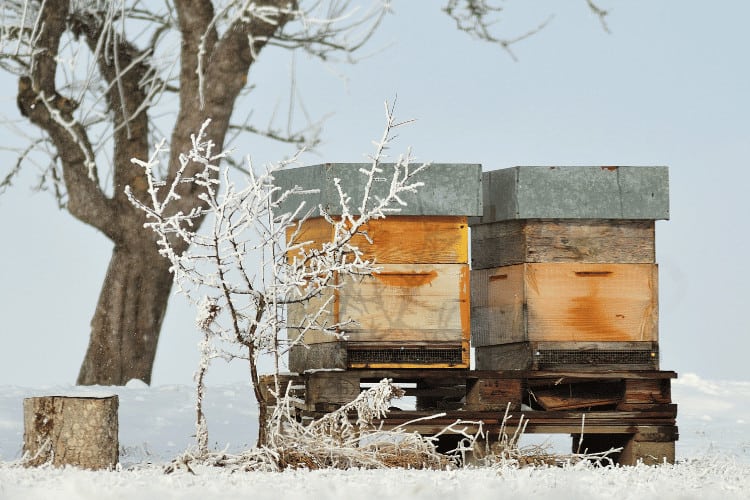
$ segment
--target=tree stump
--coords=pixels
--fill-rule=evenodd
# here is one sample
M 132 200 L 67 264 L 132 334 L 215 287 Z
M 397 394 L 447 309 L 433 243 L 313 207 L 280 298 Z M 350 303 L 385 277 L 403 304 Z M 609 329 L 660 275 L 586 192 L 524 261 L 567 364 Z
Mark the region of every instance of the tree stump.
M 24 438 L 25 466 L 37 466 L 48 463 L 56 467 L 70 465 L 88 469 L 103 469 L 115 467 L 119 460 L 118 425 L 118 396 L 86 397 L 52 396 L 28 398 L 24 399 Z

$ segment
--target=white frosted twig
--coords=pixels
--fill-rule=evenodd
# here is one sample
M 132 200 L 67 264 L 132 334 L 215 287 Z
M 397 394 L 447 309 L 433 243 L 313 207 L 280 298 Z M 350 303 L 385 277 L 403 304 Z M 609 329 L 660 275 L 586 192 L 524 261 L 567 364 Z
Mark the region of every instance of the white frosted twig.
M 214 153 L 215 145 L 207 139 L 208 119 L 191 139 L 191 150 L 179 156 L 179 168 L 170 179 L 157 178 L 158 167 L 166 149 L 162 140 L 148 160 L 132 160 L 146 176 L 148 197 L 139 197 L 128 187 L 126 193 L 131 202 L 146 214 L 146 227 L 155 231 L 159 252 L 170 260 L 177 289 L 198 305 L 201 328 L 206 334 L 201 348 L 200 385 L 210 360 L 216 357 L 248 360 L 260 405 L 264 404 L 258 386 L 257 360 L 261 354 L 273 354 L 276 371 L 281 367 L 280 358 L 291 346 L 303 344 L 306 333 L 318 332 L 346 339 L 346 330 L 355 321 L 332 316 L 334 293 L 350 276 L 368 276 L 380 269 L 352 242 L 358 234 L 371 241 L 364 229 L 369 221 L 381 218 L 404 203 L 401 194 L 415 191 L 422 184 L 413 178 L 428 165 L 412 167 L 410 155 L 400 158 L 396 164 L 386 168 L 381 165 L 386 147 L 393 139 L 391 131 L 400 124 L 395 121 L 392 108 L 385 106 L 388 112 L 386 130 L 368 168 L 363 171 L 362 182 L 371 186 L 375 177 L 385 176 L 387 190 L 375 196 L 369 187 L 356 207 L 339 180 L 335 181 L 342 216 L 333 217 L 322 207 L 308 209 L 303 196 L 314 191 L 297 186 L 283 192 L 275 184 L 274 173 L 290 162 L 281 162 L 258 171 L 248 162 L 244 188 L 238 186 L 226 167 L 221 170 L 217 163 L 227 156 L 225 152 Z M 307 219 L 319 214 L 332 228 L 330 241 L 299 241 Z M 185 213 L 174 208 L 184 184 L 197 191 L 203 204 Z M 361 414 L 357 426 L 362 427 L 388 409 L 368 402 L 369 413 Z M 199 450 L 205 451 L 205 423 L 198 418 Z M 199 232 L 197 221 L 210 214 L 211 230 Z M 207 315 L 205 296 L 213 297 L 210 306 L 215 315 Z M 296 307 L 299 314 L 289 316 L 286 307 Z M 320 425 L 336 425 L 333 419 L 321 421 Z M 281 212 L 282 204 L 292 206 L 289 211 Z M 354 409 L 360 402 L 346 408 Z

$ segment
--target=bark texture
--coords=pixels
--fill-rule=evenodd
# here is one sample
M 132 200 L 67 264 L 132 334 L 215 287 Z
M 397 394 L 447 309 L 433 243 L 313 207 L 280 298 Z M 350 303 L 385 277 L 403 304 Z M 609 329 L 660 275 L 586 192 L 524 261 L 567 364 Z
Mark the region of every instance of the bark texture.
M 52 396 L 30 398 L 24 399 L 24 451 L 26 455 L 25 466 L 37 466 L 49 463 L 56 467 L 69 465 L 93 470 L 113 468 L 119 462 L 118 417 L 118 396 L 102 397 L 104 398 Z
M 141 245 L 133 247 L 124 245 L 115 246 L 91 325 L 91 334 L 87 352 L 77 380 L 78 385 L 121 385 L 132 379 L 138 379 L 150 383 L 153 364 L 160 332 L 172 285 L 172 276 L 169 270 L 169 261 L 158 256 L 156 244 L 147 238 Z

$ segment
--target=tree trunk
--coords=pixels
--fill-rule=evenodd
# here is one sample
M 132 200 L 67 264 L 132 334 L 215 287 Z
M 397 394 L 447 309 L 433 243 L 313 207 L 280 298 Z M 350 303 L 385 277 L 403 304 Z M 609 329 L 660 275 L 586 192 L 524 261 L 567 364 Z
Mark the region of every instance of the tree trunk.
M 23 402 L 24 416 L 24 450 L 26 457 L 24 464 L 28 466 L 37 466 L 49 463 L 57 467 L 69 465 L 90 469 L 105 469 L 114 467 L 119 459 L 118 430 L 118 396 L 105 397 L 76 397 L 54 396 L 27 398 Z
M 131 207 L 123 191 L 127 184 L 142 195 L 147 189 L 145 173 L 132 166 L 131 158 L 149 158 L 149 117 L 147 113 L 156 98 L 144 83 L 159 71 L 152 65 L 151 48 L 140 50 L 122 32 L 110 37 L 111 27 L 98 16 L 71 8 L 71 0 L 41 2 L 32 58 L 21 58 L 28 72 L 19 79 L 17 103 L 22 114 L 47 134 L 57 152 L 67 195 L 67 208 L 74 217 L 98 229 L 115 242 L 114 251 L 91 326 L 91 338 L 78 378 L 80 385 L 106 384 L 120 385 L 135 377 L 149 384 L 159 334 L 172 284 L 168 261 L 158 256 L 151 232 L 142 228 L 146 217 Z M 207 116 L 213 119 L 208 138 L 221 150 L 237 97 L 247 85 L 248 72 L 260 51 L 293 16 L 284 12 L 297 7 L 294 0 L 262 0 L 258 2 L 266 14 L 236 18 L 220 37 L 215 21 L 214 2 L 207 0 L 175 0 L 173 7 L 178 19 L 181 38 L 180 59 L 179 112 L 172 137 L 167 183 L 171 181 L 182 166 L 178 155 L 189 152 L 191 134 L 196 133 Z M 98 73 L 94 80 L 101 78 L 112 123 L 113 197 L 108 197 L 93 163 L 97 160 L 97 147 L 90 141 L 88 125 L 77 121 L 76 103 L 60 94 L 68 87 L 59 87 L 58 55 L 68 36 L 83 38 L 96 59 Z M 181 198 L 172 203 L 173 210 L 187 213 L 201 205 L 199 186 L 183 184 L 177 188 Z M 187 178 L 202 165 L 190 164 L 185 172 Z M 203 76 L 204 88 L 199 88 L 198 70 Z M 282 8 L 274 15 L 272 7 Z M 122 11 L 126 18 L 134 13 Z M 104 42 L 107 50 L 98 50 Z
M 268 430 L 269 420 L 268 403 L 265 401 L 259 401 L 258 404 L 259 415 L 258 422 L 259 420 L 258 438 L 256 442 L 256 447 L 260 447 L 264 446 L 268 444 Z
M 116 244 L 104 282 L 95 313 L 91 323 L 91 335 L 88 348 L 77 381 L 78 385 L 123 385 L 132 379 L 139 379 L 150 385 L 153 364 L 162 323 L 166 310 L 173 282 L 169 261 L 158 254 L 158 248 L 151 237 L 141 238 L 140 242 L 129 245 Z

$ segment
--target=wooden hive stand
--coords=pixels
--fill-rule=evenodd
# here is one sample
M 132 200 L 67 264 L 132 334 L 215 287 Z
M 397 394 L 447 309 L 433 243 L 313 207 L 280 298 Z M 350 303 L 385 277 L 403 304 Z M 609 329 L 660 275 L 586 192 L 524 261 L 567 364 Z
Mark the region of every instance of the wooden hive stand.
M 335 319 L 352 318 L 359 322 L 344 341 L 311 334 L 289 354 L 292 384 L 299 390 L 299 418 L 314 418 L 352 401 L 366 385 L 388 378 L 406 386 L 406 395 L 416 396 L 416 409 L 391 412 L 381 424 L 391 428 L 440 412 L 443 416 L 410 424 L 408 429 L 433 436 L 458 419 L 483 422 L 484 429 L 497 438 L 507 407 L 513 411 L 505 426 L 510 432 L 526 418 L 528 433 L 563 433 L 573 435 L 574 450 L 602 451 L 622 447 L 617 459 L 621 464 L 673 462 L 678 431 L 670 384 L 676 373 L 659 370 L 658 317 L 658 275 L 654 247 L 654 220 L 668 218 L 668 180 L 666 167 L 521 167 L 485 173 L 481 179 L 482 203 L 475 203 L 480 183 L 473 176 L 478 166 L 432 165 L 437 187 L 408 202 L 411 211 L 373 223 L 367 229 L 374 242 L 366 251 L 384 267 L 380 274 L 344 284 L 333 295 Z M 321 187 L 320 204 L 331 210 L 336 206 L 322 182 L 341 177 L 354 192 L 356 164 L 327 164 L 284 174 L 280 186 Z M 331 234 L 324 220 L 306 220 L 298 237 L 315 245 L 330 240 Z M 468 295 L 467 221 L 471 231 L 470 302 Z M 477 371 L 469 371 L 469 324 Z M 289 308 L 289 318 L 305 315 L 304 306 Z M 458 174 L 470 180 L 450 180 Z
M 501 428 L 510 435 L 526 420 L 526 434 L 568 434 L 572 436 L 572 451 L 597 452 L 623 448 L 611 457 L 620 464 L 631 465 L 641 461 L 647 464 L 673 463 L 678 430 L 676 423 L 677 406 L 671 401 L 671 380 L 677 376 L 674 372 L 624 370 L 595 373 L 575 371 L 475 371 L 452 369 L 379 369 L 375 370 L 313 371 L 302 374 L 281 375 L 281 386 L 289 382 L 296 400 L 299 420 L 318 418 L 350 402 L 367 386 L 386 377 L 405 387 L 406 396 L 416 396 L 417 409 L 393 411 L 377 424 L 388 430 L 399 426 L 426 435 L 435 435 L 458 420 L 480 422 L 490 444 L 499 439 Z M 456 443 L 450 434 L 445 436 L 446 450 Z M 468 424 L 466 429 L 476 432 L 480 428 Z M 273 385 L 273 377 L 266 377 L 264 382 Z M 508 421 L 503 422 L 506 410 L 510 409 Z

